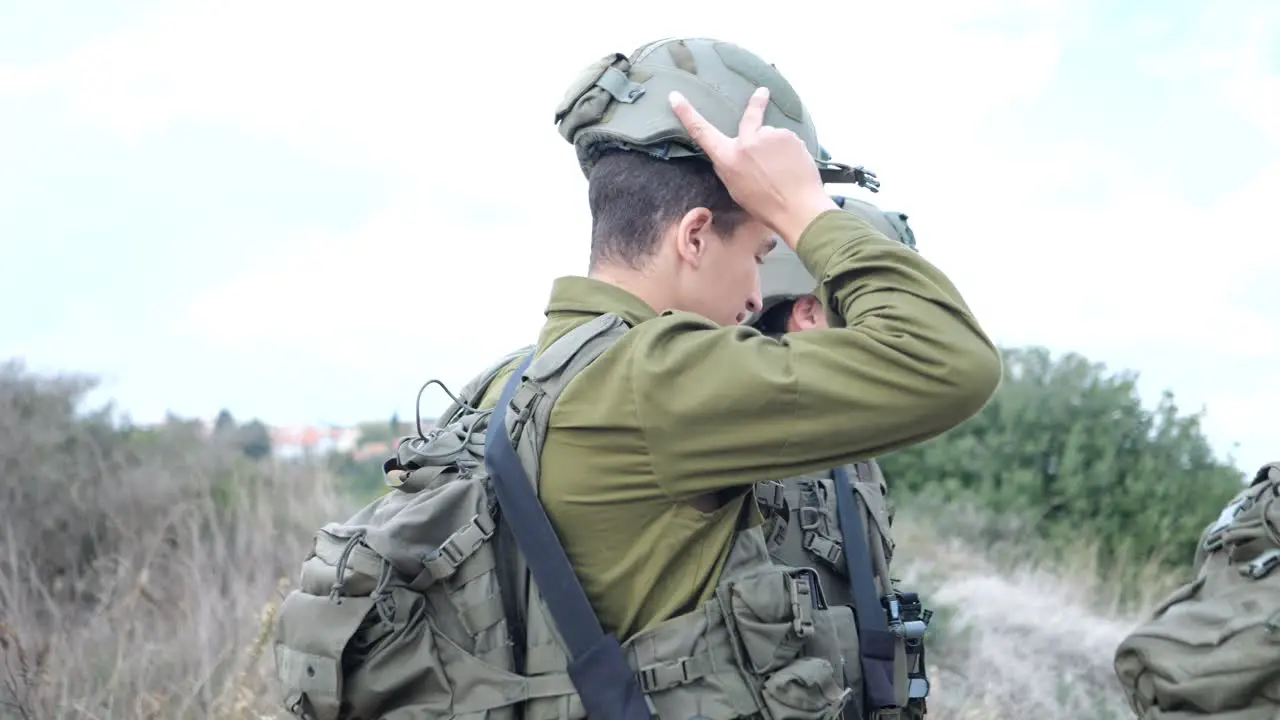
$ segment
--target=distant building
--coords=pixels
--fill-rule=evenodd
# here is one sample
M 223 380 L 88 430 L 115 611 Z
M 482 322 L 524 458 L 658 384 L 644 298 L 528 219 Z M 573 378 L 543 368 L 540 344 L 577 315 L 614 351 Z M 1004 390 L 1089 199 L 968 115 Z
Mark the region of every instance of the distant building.
M 270 430 L 273 454 L 279 457 L 287 458 L 325 455 L 331 452 L 352 452 L 356 447 L 360 432 L 358 428 L 303 426 L 272 426 Z
M 390 443 L 383 441 L 364 442 L 352 451 L 352 459 L 359 462 L 381 456 L 388 456 L 392 448 Z
M 355 461 L 363 461 L 379 456 L 387 456 L 394 450 L 394 443 L 383 440 L 372 440 L 360 442 L 362 431 L 360 427 L 350 427 L 307 425 L 291 425 L 287 426 L 268 426 L 273 455 L 282 458 L 321 457 L 330 453 L 349 453 Z M 414 422 L 397 422 L 396 438 L 418 434 Z M 197 421 L 202 435 L 206 437 L 212 436 L 216 419 L 205 418 Z M 426 433 L 434 427 L 435 418 L 422 418 L 421 432 Z

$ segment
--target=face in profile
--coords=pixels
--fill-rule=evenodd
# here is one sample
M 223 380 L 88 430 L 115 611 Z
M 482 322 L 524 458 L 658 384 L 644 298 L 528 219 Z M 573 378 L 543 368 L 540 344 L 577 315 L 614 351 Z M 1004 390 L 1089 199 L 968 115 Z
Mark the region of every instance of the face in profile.
M 776 235 L 764 224 L 748 217 L 739 222 L 731 231 L 724 232 L 711 222 L 711 212 L 703 208 L 696 208 L 686 215 L 676 228 L 677 251 L 682 263 L 678 291 L 686 310 L 700 314 L 721 325 L 737 324 L 761 307 L 759 268 L 764 257 L 778 242 Z

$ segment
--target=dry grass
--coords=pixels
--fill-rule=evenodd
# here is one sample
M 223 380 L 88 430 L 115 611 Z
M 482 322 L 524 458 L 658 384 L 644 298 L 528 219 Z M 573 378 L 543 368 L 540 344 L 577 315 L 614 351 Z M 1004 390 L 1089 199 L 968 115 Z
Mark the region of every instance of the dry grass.
M 82 607 L 56 601 L 46 584 L 32 578 L 31 567 L 10 551 L 0 561 L 0 595 L 3 599 L 5 623 L 0 629 L 0 703 L 0 717 L 39 718 L 257 718 L 277 710 L 276 692 L 269 682 L 272 660 L 266 634 L 285 584 L 295 576 L 307 534 L 299 529 L 316 525 L 337 512 L 323 510 L 333 497 L 327 481 L 310 473 L 282 472 L 243 506 L 218 513 L 199 499 L 171 508 L 147 525 L 135 525 L 137 539 L 97 563 L 103 589 L 90 606 Z M 222 525 L 230 519 L 235 529 L 224 533 L 210 532 L 215 514 Z
M 9 687 L 25 688 L 22 718 L 225 718 L 235 720 L 283 718 L 271 676 L 273 665 L 265 634 L 282 591 L 281 578 L 293 576 L 304 535 L 295 530 L 337 512 L 327 478 L 284 472 L 259 498 L 293 509 L 289 521 L 245 509 L 237 522 L 248 529 L 232 547 L 200 539 L 190 518 L 178 546 L 187 549 L 164 557 L 169 569 L 146 571 L 146 541 L 112 564 L 121 591 L 86 618 L 50 625 L 36 624 L 31 611 L 17 613 L 18 628 L 6 627 Z M 928 602 L 938 613 L 929 653 L 933 683 L 931 718 L 1036 718 L 1040 720 L 1131 717 L 1111 673 L 1111 653 L 1133 619 L 1096 609 L 1113 601 L 1088 566 L 1045 568 L 993 560 L 991 551 L 975 551 L 972 538 L 959 533 L 942 536 L 925 524 L 921 513 L 905 512 L 898 517 L 899 571 L 907 582 L 928 592 Z M 12 565 L 0 577 L 7 598 L 13 594 Z M 31 604 L 44 594 L 32 586 L 23 594 Z M 159 520 L 150 530 L 139 529 L 139 538 L 155 536 L 162 524 Z M 154 587 L 160 576 L 168 578 L 162 587 Z M 970 518 L 977 532 L 980 515 Z
M 26 720 L 99 719 L 258 718 L 279 708 L 268 677 L 273 663 L 265 635 L 284 578 L 293 579 L 313 528 L 346 511 L 331 479 L 305 467 L 250 462 L 234 448 L 205 442 L 180 423 L 154 433 L 124 433 L 99 419 L 76 417 L 73 402 L 89 385 L 79 379 L 34 379 L 13 366 L 0 366 L 0 567 L 0 717 Z
M 990 517 L 966 507 L 949 507 L 936 503 L 922 503 L 901 512 L 895 524 L 898 547 L 897 574 L 925 595 L 927 604 L 937 611 L 928 646 L 931 680 L 930 717 L 946 718 L 1098 720 L 1133 717 L 1114 677 L 1111 658 L 1117 645 L 1155 598 L 1168 590 L 1174 581 L 1153 564 L 1113 569 L 1107 578 L 1099 573 L 1097 559 L 1101 551 L 1083 538 L 1072 554 L 1055 561 L 1044 561 L 1043 554 L 1029 549 L 1019 529 L 999 528 Z M 1136 583 L 1142 592 L 1131 592 Z

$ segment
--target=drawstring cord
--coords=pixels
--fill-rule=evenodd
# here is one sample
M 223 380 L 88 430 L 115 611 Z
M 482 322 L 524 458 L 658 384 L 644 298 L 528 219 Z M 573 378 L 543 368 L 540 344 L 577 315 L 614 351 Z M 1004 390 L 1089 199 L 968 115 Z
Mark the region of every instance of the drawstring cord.
M 330 600 L 337 604 L 341 604 L 341 594 L 345 586 L 345 577 L 350 554 L 354 551 L 355 547 L 366 536 L 366 530 L 360 529 L 346 543 L 336 565 L 336 579 L 330 590 Z

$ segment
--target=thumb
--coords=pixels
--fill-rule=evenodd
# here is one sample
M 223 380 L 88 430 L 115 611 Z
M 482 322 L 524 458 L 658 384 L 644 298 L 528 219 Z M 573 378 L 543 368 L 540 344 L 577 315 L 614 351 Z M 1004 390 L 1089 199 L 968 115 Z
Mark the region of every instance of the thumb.
M 713 162 L 718 159 L 729 143 L 729 139 L 699 113 L 679 91 L 672 91 L 668 97 L 673 111 L 691 138 Z

